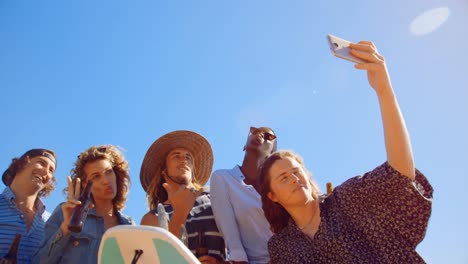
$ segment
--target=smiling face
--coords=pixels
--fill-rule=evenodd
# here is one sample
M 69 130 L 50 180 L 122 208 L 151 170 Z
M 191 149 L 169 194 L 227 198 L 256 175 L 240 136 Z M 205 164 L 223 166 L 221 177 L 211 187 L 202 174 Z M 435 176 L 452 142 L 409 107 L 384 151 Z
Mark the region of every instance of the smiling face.
M 111 162 L 105 159 L 101 159 L 87 163 L 84 167 L 84 171 L 86 176 L 86 181 L 91 180 L 93 181 L 92 191 L 93 197 L 95 202 L 101 201 L 106 201 L 113 200 L 117 194 L 117 190 L 116 175 L 113 169 Z
M 11 185 L 14 189 L 17 186 L 26 191 L 38 192 L 44 189 L 48 184 L 54 176 L 55 168 L 55 163 L 48 158 L 43 156 L 35 156 L 37 157 L 30 158 L 28 162 L 22 170 L 17 173 L 13 180 Z
M 166 158 L 166 172 L 171 180 L 177 183 L 187 185 L 192 182 L 192 178 L 194 166 L 194 162 L 192 153 L 187 150 L 183 148 L 177 148 L 170 151 Z
M 312 187 L 309 176 L 305 171 L 302 165 L 297 162 L 296 160 L 291 157 L 285 157 L 285 158 L 276 160 L 271 167 L 268 173 L 270 178 L 270 191 L 268 196 L 271 200 L 280 204 L 286 209 L 291 206 L 303 205 L 314 200 L 312 193 Z

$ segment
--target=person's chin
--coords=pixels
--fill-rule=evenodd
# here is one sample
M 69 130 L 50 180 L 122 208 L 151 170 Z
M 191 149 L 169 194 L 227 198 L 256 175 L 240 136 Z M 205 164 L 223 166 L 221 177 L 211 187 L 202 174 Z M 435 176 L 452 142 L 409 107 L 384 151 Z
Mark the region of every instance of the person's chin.
M 116 193 L 111 193 L 107 194 L 103 197 L 105 197 L 105 200 L 112 200 L 116 197 Z
M 262 148 L 261 145 L 250 144 L 246 146 L 246 151 L 256 153 L 260 153 L 262 152 Z
M 175 183 L 178 183 L 188 185 L 190 182 L 190 177 L 188 177 L 184 175 L 179 175 L 181 176 L 173 177 L 174 181 L 178 181 Z
M 117 191 L 112 189 L 108 189 L 104 191 L 103 195 L 104 197 L 112 199 L 115 198 L 115 197 L 117 193 Z
M 34 187 L 40 190 L 43 190 L 46 186 L 46 184 L 45 184 L 40 181 L 34 181 L 33 180 L 32 185 L 34 185 Z

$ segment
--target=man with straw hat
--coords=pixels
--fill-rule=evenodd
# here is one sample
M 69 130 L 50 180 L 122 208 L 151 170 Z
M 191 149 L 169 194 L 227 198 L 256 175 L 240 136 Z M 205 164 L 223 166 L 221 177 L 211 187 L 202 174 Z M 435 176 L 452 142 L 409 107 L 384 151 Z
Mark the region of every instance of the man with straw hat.
M 179 130 L 168 133 L 157 139 L 149 148 L 142 163 L 140 174 L 140 180 L 143 188 L 146 192 L 150 211 L 144 215 L 141 221 L 142 225 L 160 226 L 158 218 L 158 204 L 162 204 L 170 219 L 168 230 L 177 237 L 181 237 L 180 226 L 185 225 L 188 236 L 188 247 L 194 254 L 200 252 L 200 248 L 208 248 L 207 254 L 202 256 L 196 255 L 202 263 L 223 263 L 225 256 L 224 240 L 216 225 L 211 207 L 210 194 L 202 188 L 209 178 L 213 164 L 213 153 L 210 145 L 204 137 L 192 131 Z

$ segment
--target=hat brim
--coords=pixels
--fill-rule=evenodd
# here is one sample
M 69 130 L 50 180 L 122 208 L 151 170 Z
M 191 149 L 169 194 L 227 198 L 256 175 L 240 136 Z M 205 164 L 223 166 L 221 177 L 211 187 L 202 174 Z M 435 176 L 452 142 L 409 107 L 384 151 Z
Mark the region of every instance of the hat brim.
M 202 136 L 194 132 L 185 130 L 178 130 L 166 134 L 157 139 L 149 148 L 144 158 L 140 171 L 140 181 L 143 188 L 146 191 L 154 177 L 161 177 L 159 168 L 165 161 L 167 154 L 172 150 L 176 148 L 184 148 L 192 153 L 195 165 L 194 172 L 196 182 L 203 186 L 209 179 L 214 161 L 212 149 L 208 141 Z

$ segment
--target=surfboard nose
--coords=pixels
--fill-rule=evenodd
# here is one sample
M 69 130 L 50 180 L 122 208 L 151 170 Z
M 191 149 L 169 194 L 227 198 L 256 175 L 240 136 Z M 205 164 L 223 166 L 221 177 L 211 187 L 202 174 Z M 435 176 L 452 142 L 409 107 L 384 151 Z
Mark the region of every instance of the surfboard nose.
M 158 227 L 144 226 L 134 226 L 122 225 L 108 229 L 104 234 L 99 248 L 98 259 L 98 264 L 130 264 L 153 263 L 170 263 L 193 264 L 200 264 L 198 260 L 184 244 L 180 240 L 167 230 Z

